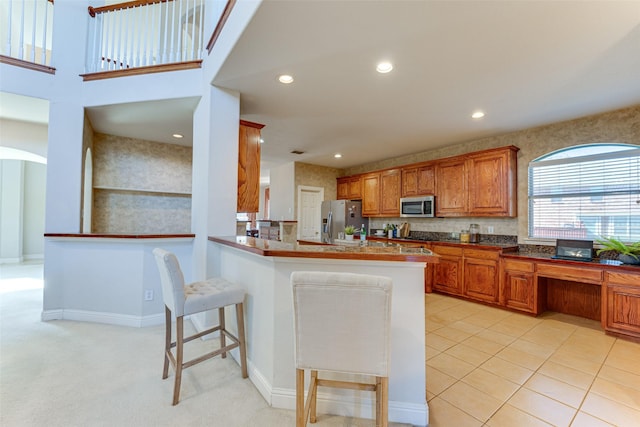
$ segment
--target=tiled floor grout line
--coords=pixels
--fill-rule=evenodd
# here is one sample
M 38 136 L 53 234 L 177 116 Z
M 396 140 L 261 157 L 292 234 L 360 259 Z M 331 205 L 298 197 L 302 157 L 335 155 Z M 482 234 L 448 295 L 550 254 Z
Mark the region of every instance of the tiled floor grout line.
M 542 394 L 535 390 L 527 388 L 525 385 L 535 374 L 549 376 L 539 371 L 546 362 L 551 361 L 552 357 L 558 353 L 568 341 L 577 336 L 582 327 L 579 325 L 574 325 L 573 329 L 565 338 L 558 342 L 553 344 L 553 350 L 549 355 L 542 357 L 534 353 L 527 353 L 545 359 L 533 370 L 525 366 L 518 365 L 533 372 L 522 384 L 517 384 L 517 388 L 503 400 L 500 406 L 492 412 L 490 416 L 485 420 L 480 420 L 462 409 L 448 402 L 459 410 L 486 426 L 497 412 L 501 410 L 515 394 L 524 388 L 530 391 L 569 407 L 575 411 L 568 425 L 572 425 L 582 410 L 583 405 L 601 371 L 612 352 L 618 339 L 614 338 L 605 355 L 598 364 L 598 369 L 593 376 L 580 401 L 576 408 L 572 405 L 555 399 L 552 397 Z M 502 318 L 479 330 L 473 333 L 456 328 L 452 323 L 463 322 L 467 319 L 479 313 L 479 311 L 475 311 L 465 317 L 444 323 L 438 322 L 441 326 L 433 330 L 427 332 L 427 335 L 434 334 L 456 343 L 442 350 L 438 348 L 430 347 L 438 352 L 433 358 L 441 354 L 446 354 L 465 363 L 471 363 L 446 352 L 457 345 L 463 344 L 473 337 L 490 340 L 489 338 L 477 337 L 483 332 L 489 330 L 493 332 L 499 332 L 491 330 L 492 327 L 503 321 L 508 317 Z M 495 343 L 503 347 L 492 354 L 486 353 L 479 349 L 477 350 L 491 357 L 477 366 L 473 363 L 474 369 L 464 375 L 442 390 L 432 396 L 431 400 L 435 399 L 452 387 L 461 382 L 470 387 L 480 392 L 483 392 L 470 384 L 464 383 L 464 379 L 483 366 L 490 359 L 496 357 L 513 364 L 510 360 L 502 358 L 497 355 L 505 349 L 512 346 L 519 341 L 524 341 L 532 345 L 544 347 L 540 344 L 523 337 L 543 323 L 539 322 L 524 330 L 516 337 L 510 336 L 514 339 L 506 345 L 501 343 Z M 470 335 L 458 341 L 443 335 L 438 335 L 437 331 L 445 327 L 456 329 Z M 462 303 L 448 306 L 429 314 L 435 314 L 452 309 L 456 307 L 459 309 Z M 549 420 L 545 420 L 518 408 L 517 409 L 547 424 Z M 553 379 L 570 386 L 576 387 L 576 386 L 561 379 Z M 607 423 L 608 422 L 586 412 L 582 412 L 585 414 Z M 434 367 L 431 367 L 445 375 L 452 376 Z M 590 375 L 591 374 L 576 368 L 577 371 Z M 593 362 L 593 360 L 588 358 L 584 358 L 585 361 Z M 470 323 L 476 326 L 480 327 L 478 324 Z M 563 363 L 553 362 L 562 365 Z M 505 378 L 506 381 L 513 382 Z

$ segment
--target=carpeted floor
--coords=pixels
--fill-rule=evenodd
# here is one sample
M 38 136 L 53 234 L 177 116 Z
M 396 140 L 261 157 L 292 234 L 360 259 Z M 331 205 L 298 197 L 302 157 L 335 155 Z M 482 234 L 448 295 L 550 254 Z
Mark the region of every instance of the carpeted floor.
M 175 408 L 171 404 L 173 374 L 166 380 L 161 380 L 164 327 L 132 328 L 82 322 L 64 321 L 41 322 L 40 317 L 42 308 L 41 265 L 24 265 L 12 268 L 5 265 L 0 272 L 0 427 L 41 426 L 162 426 L 166 425 L 235 427 L 240 426 L 278 427 L 295 425 L 295 412 L 270 408 L 250 381 L 241 379 L 239 367 L 232 358 L 215 358 L 187 369 L 183 374 L 181 401 Z M 374 426 L 374 421 L 321 415 L 316 426 Z M 212 341 L 196 341 L 189 343 L 188 350 L 200 354 L 217 344 Z M 15 276 L 26 276 L 31 279 L 19 279 Z

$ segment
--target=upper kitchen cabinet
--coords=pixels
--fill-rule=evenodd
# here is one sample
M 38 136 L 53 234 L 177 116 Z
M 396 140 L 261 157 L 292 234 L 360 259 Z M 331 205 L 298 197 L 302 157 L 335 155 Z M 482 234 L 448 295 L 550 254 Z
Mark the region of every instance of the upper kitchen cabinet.
M 369 173 L 362 176 L 362 216 L 374 216 L 379 214 L 380 210 L 380 172 L 376 172 L 374 173 Z
M 259 211 L 260 159 L 261 150 L 260 146 L 261 130 L 264 125 L 242 120 L 240 121 L 239 138 L 238 177 L 237 208 L 237 212 L 253 213 Z
M 469 192 L 467 174 L 467 161 L 463 158 L 452 158 L 454 159 L 438 162 L 436 166 L 436 216 L 443 217 L 450 216 L 468 216 L 468 194 Z
M 414 165 L 402 168 L 402 177 L 401 181 L 402 185 L 402 191 L 401 196 L 404 197 L 428 195 L 432 195 L 435 194 L 435 165 L 431 163 L 429 164 Z
M 439 161 L 436 166 L 436 216 L 443 217 L 468 216 L 478 216 L 516 217 L 517 213 L 516 178 L 517 154 L 518 148 L 514 146 L 500 148 L 478 152 Z
M 515 217 L 517 209 L 516 170 L 518 147 L 511 146 L 493 151 L 479 153 L 469 156 L 468 163 L 469 211 L 472 216 L 494 216 Z
M 392 169 L 369 173 L 362 175 L 362 212 L 363 216 L 399 216 L 399 210 L 400 189 L 401 173 L 400 169 Z
M 356 176 L 342 177 L 337 179 L 337 199 L 342 200 L 342 199 L 351 200 L 358 200 L 362 199 L 362 176 Z

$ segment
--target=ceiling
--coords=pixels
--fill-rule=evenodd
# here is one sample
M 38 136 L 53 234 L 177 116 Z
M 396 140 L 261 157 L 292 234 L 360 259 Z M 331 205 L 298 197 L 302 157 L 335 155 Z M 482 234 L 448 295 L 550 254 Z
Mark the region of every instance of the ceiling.
M 213 84 L 241 92 L 241 118 L 263 124 L 263 174 L 276 165 L 293 161 L 343 168 L 448 145 L 640 104 L 640 1 L 389 1 L 264 0 L 213 82 Z M 148 132 L 174 133 L 176 128 L 190 136 L 191 117 L 197 98 L 90 108 L 89 117 L 97 131 L 160 141 L 164 139 Z M 392 73 L 378 74 L 374 68 L 379 60 L 389 60 L 395 65 Z M 296 81 L 285 86 L 276 80 L 280 73 L 291 74 Z M 478 109 L 487 115 L 477 121 L 469 116 Z M 290 153 L 293 149 L 305 152 L 300 155 Z M 341 152 L 342 159 L 332 157 Z

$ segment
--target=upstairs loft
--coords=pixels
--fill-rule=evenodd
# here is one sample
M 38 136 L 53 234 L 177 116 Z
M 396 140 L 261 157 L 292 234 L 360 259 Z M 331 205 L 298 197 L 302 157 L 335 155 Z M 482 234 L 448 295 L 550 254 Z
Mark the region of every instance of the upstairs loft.
M 115 77 L 196 68 L 200 68 L 203 58 L 211 52 L 218 37 L 235 4 L 235 0 L 204 1 L 200 0 L 136 0 L 97 7 L 89 6 L 85 14 L 88 27 L 86 34 L 86 55 L 84 59 L 84 72 L 80 74 L 85 81 Z M 0 34 L 0 62 L 47 73 L 54 74 L 66 55 L 57 56 L 54 50 L 55 14 L 54 0 L 8 0 L 0 4 L 2 20 L 1 27 L 7 29 Z

